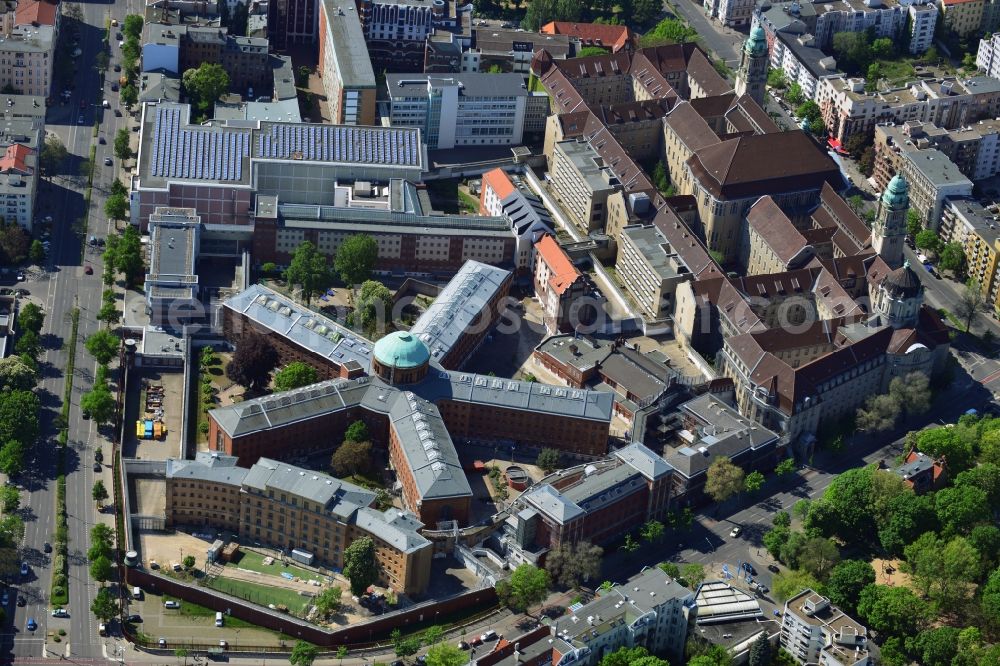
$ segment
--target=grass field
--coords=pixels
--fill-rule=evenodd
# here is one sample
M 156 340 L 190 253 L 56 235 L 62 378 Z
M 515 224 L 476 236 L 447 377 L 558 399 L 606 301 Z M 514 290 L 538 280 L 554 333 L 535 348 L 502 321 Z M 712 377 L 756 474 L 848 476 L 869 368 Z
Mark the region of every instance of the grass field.
M 284 566 L 280 561 L 275 560 L 274 564 L 266 565 L 263 562 L 264 556 L 254 552 L 246 551 L 242 551 L 242 557 L 237 563 L 227 563 L 227 567 L 244 569 L 258 572 L 279 578 L 281 578 L 281 573 L 286 572 L 306 580 L 313 579 L 322 579 L 322 577 L 305 569 L 292 565 Z
M 176 612 L 181 615 L 189 617 L 214 617 L 216 611 L 197 604 L 172 597 L 168 595 L 163 595 L 161 603 L 168 600 L 177 600 L 181 605 L 180 609 Z M 258 625 L 233 617 L 227 615 L 226 622 L 227 626 L 235 628 L 242 628 L 246 627 L 259 628 Z
M 266 585 L 262 585 L 221 577 L 216 577 L 210 582 L 210 587 L 233 596 L 248 600 L 259 605 L 280 604 L 286 605 L 293 614 L 302 615 L 310 601 L 309 597 L 303 596 L 294 591 L 285 588 Z

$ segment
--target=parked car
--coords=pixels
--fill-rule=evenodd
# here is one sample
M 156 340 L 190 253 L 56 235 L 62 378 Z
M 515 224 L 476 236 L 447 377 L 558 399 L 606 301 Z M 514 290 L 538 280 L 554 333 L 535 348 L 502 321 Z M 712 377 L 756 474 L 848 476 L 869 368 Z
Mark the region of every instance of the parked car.
M 112 166 L 113 162 L 111 157 L 105 157 L 104 160 L 104 164 L 107 166 Z
M 104 137 L 100 135 L 99 140 L 99 144 L 104 145 L 106 144 L 106 141 Z
M 481 642 L 485 642 L 490 641 L 497 639 L 497 633 L 493 630 L 488 630 L 487 632 L 483 633 L 480 637 Z
M 158 639 L 158 647 L 163 648 L 165 648 L 167 644 L 166 639 L 162 637 Z
M 470 647 L 469 643 L 463 640 L 458 643 L 457 647 L 461 650 L 466 650 L 470 649 Z
M 26 598 L 22 595 L 18 595 L 17 599 L 17 603 L 16 601 L 18 607 L 22 607 L 26 606 Z
M 168 600 L 164 602 L 164 608 L 171 609 L 180 609 L 180 602 L 173 600 Z
M 141 623 L 143 618 L 138 614 L 131 614 L 126 617 L 126 621 L 132 623 Z
M 752 575 L 756 575 L 756 571 L 752 564 L 748 562 L 744 562 L 742 566 L 745 571 Z
M 4 591 L 2 595 L 1 597 L 0 595 L 0 606 L 6 607 L 9 603 L 9 597 L 8 592 Z
M 773 564 L 769 564 L 768 566 L 767 564 L 767 569 L 773 573 L 780 573 L 780 569 L 777 565 Z
M 44 542 L 43 547 L 43 552 L 46 553 L 51 553 L 52 551 L 52 547 L 50 543 L 48 542 Z
M 94 462 L 93 467 L 93 469 L 95 473 L 99 473 L 102 469 L 101 464 L 97 462 Z
M 121 65 L 116 63 L 114 66 L 113 70 L 116 72 L 120 72 L 121 70 Z
M 57 608 L 52 611 L 52 617 L 61 618 L 68 618 L 69 614 L 67 610 L 63 608 Z

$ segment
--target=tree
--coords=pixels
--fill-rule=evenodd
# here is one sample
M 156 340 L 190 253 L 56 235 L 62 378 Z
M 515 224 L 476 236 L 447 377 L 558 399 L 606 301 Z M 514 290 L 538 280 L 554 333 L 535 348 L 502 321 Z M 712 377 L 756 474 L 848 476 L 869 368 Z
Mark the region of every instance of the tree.
M 870 395 L 866 401 L 865 406 L 857 410 L 856 417 L 856 423 L 858 430 L 876 433 L 888 430 L 895 426 L 901 412 L 901 405 L 898 399 L 889 394 Z
M 183 659 L 186 666 L 186 659 L 188 655 L 187 649 L 183 648 L 174 648 L 174 656 L 179 659 Z
M 530 31 L 536 31 L 543 25 L 551 21 L 579 21 L 581 17 L 581 5 L 570 0 L 540 0 L 530 4 L 520 26 Z
M 507 580 L 499 581 L 496 586 L 497 595 L 501 602 L 516 612 L 526 612 L 528 608 L 544 600 L 550 587 L 550 580 L 548 572 L 526 563 L 520 565 L 515 569 Z
M 193 99 L 196 105 L 203 114 L 209 113 L 214 103 L 229 89 L 230 83 L 229 75 L 221 65 L 211 62 L 202 62 L 197 69 L 188 69 L 182 75 L 182 84 L 189 97 Z
M 790 458 L 785 458 L 776 465 L 775 470 L 775 474 L 780 477 L 782 477 L 794 473 L 795 469 L 795 461 Z
M 34 331 L 28 330 L 20 334 L 14 349 L 17 354 L 25 354 L 34 359 L 37 359 L 41 352 L 41 341 L 38 335 Z
M 462 666 L 468 662 L 468 658 L 465 652 L 455 646 L 443 643 L 434 646 L 429 649 L 427 653 L 425 662 L 426 666 Z
M 990 574 L 982 589 L 980 605 L 984 617 L 991 618 L 996 622 L 1000 615 L 1000 567 Z
M 912 372 L 902 377 L 896 377 L 890 382 L 889 393 L 900 405 L 900 409 L 910 415 L 918 415 L 924 413 L 929 409 L 932 396 L 929 379 L 923 372 Z
M 942 489 L 934 494 L 935 510 L 944 535 L 966 534 L 978 524 L 987 522 L 991 514 L 988 498 L 985 492 L 978 488 L 969 485 Z
M 107 551 L 111 550 L 114 544 L 115 538 L 115 534 L 114 529 L 107 525 L 102 523 L 98 523 L 91 529 L 90 536 L 90 543 L 100 546 Z
M 124 128 L 118 130 L 115 136 L 113 149 L 116 157 L 121 160 L 128 160 L 134 155 L 130 147 L 130 138 L 128 130 Z
M 664 18 L 652 29 L 645 34 L 641 39 L 641 45 L 644 47 L 651 47 L 669 44 L 675 44 L 690 41 L 693 37 L 697 36 L 697 32 L 690 28 L 687 24 L 680 20 L 673 18 Z
M 753 471 L 745 477 L 744 484 L 745 490 L 751 494 L 760 490 L 765 480 L 764 475 L 759 471 Z
M 39 435 L 39 427 L 38 414 L 40 403 L 39 397 L 33 391 L 8 391 L 0 394 L 0 442 L 16 440 L 26 447 L 34 445 Z
M 830 572 L 826 587 L 830 600 L 836 605 L 846 609 L 855 610 L 862 590 L 867 586 L 876 583 L 876 573 L 871 564 L 865 561 L 849 559 L 837 563 Z
M 785 98 L 788 103 L 792 105 L 798 105 L 805 99 L 801 87 L 797 82 L 793 82 L 789 87 L 787 93 L 785 94 Z
M 995 568 L 1000 561 L 1000 529 L 994 525 L 979 525 L 972 529 L 967 538 L 968 543 L 981 555 L 981 571 L 985 572 Z
M 412 636 L 405 638 L 402 637 L 401 632 L 398 628 L 391 631 L 390 638 L 394 646 L 394 650 L 399 657 L 405 657 L 416 653 L 420 647 L 420 642 L 419 638 Z
M 811 100 L 807 100 L 796 108 L 795 115 L 799 117 L 804 118 L 810 121 L 819 118 L 821 118 L 822 114 L 821 110 L 817 103 Z
M 940 239 L 934 230 L 924 229 L 919 232 L 914 238 L 915 245 L 920 249 L 924 250 L 928 250 L 935 253 L 940 246 Z
M 108 622 L 118 615 L 119 611 L 116 597 L 109 588 L 101 588 L 93 599 L 90 609 L 94 616 L 103 622 Z
M 84 344 L 89 353 L 95 358 L 100 365 L 106 365 L 118 354 L 120 343 L 119 337 L 109 331 L 102 329 L 87 337 Z
M 817 589 L 821 587 L 820 583 L 816 579 L 806 572 L 797 570 L 789 570 L 774 575 L 772 585 L 772 592 L 777 599 L 784 601 L 792 597 L 806 589 Z
M 129 215 L 129 205 L 128 201 L 124 195 L 111 195 L 106 199 L 104 208 L 106 216 L 115 220 L 125 220 Z
M 25 448 L 23 444 L 16 440 L 8 440 L 0 449 L 0 471 L 9 477 L 17 476 L 23 469 L 24 462 Z
M 99 424 L 110 424 L 114 419 L 117 404 L 115 398 L 106 385 L 95 385 L 93 389 L 85 393 L 81 396 L 80 405 L 82 410 L 87 413 Z
M 576 589 L 586 580 L 596 580 L 600 573 L 600 569 L 603 552 L 603 548 L 581 540 L 575 544 L 567 543 L 562 544 L 547 555 L 545 563 L 545 568 L 553 582 L 563 587 Z
M 428 646 L 432 646 L 441 642 L 444 637 L 444 631 L 439 625 L 433 625 L 424 631 L 422 638 L 423 643 Z
M 325 589 L 314 598 L 314 604 L 318 613 L 323 617 L 327 618 L 339 612 L 342 606 L 342 596 L 343 590 L 338 586 L 332 586 Z
M 92 578 L 97 581 L 103 583 L 108 581 L 112 578 L 113 570 L 112 563 L 108 557 L 102 555 L 91 562 L 89 570 Z
M 69 154 L 68 151 L 59 138 L 54 134 L 46 137 L 44 145 L 40 157 L 40 166 L 45 175 L 51 178 L 54 174 L 59 173 Z
M 860 616 L 867 622 L 868 626 L 883 635 L 906 636 L 915 635 L 918 629 L 931 615 L 930 607 L 908 588 L 873 584 L 865 587 L 860 593 L 857 609 Z
M 928 455 L 945 461 L 949 470 L 956 474 L 972 466 L 974 459 L 974 454 L 971 442 L 965 440 L 959 433 L 957 428 L 948 428 L 940 427 L 921 431 L 917 438 L 917 449 Z
M 356 303 L 355 312 L 355 324 L 359 323 L 367 331 L 374 331 L 381 323 L 382 327 L 388 319 L 387 315 L 391 312 L 392 294 L 382 283 L 374 280 L 369 280 L 362 283 L 359 296 Z
M 286 391 L 316 383 L 318 380 L 318 373 L 312 366 L 300 361 L 294 361 L 277 372 L 274 377 L 274 386 L 277 391 Z
M 958 487 L 969 486 L 978 488 L 986 493 L 989 506 L 1000 506 L 1000 466 L 993 463 L 983 462 L 977 466 L 962 472 L 955 478 L 954 485 Z
M 561 455 L 558 450 L 550 448 L 544 448 L 539 454 L 536 461 L 536 465 L 542 469 L 547 474 L 552 472 L 559 468 Z
M 10 485 L 4 485 L 0 487 L 0 506 L 2 506 L 2 510 L 6 515 L 14 512 L 20 507 L 20 494 L 16 486 Z
M 719 456 L 715 459 L 708 468 L 706 475 L 705 492 L 715 501 L 720 504 L 742 491 L 744 487 L 744 474 L 743 470 L 731 462 L 728 458 Z
M 367 441 L 371 440 L 368 428 L 364 421 L 359 420 L 351 423 L 345 433 L 344 441 L 351 441 L 356 442 Z
M 138 91 L 134 84 L 129 83 L 121 87 L 121 102 L 128 110 L 138 102 Z
M 337 476 L 350 476 L 369 468 L 372 445 L 369 441 L 358 442 L 345 440 L 334 453 L 331 459 L 331 466 Z
M 118 308 L 116 302 L 112 301 L 104 301 L 95 318 L 111 326 L 116 324 L 120 321 L 122 314 Z
M 299 285 L 308 305 L 313 296 L 321 294 L 332 284 L 333 278 L 329 265 L 325 256 L 318 252 L 315 245 L 309 241 L 305 241 L 296 248 L 289 266 L 285 272 L 285 278 L 290 285 Z
M 835 477 L 824 493 L 822 501 L 813 503 L 810 509 L 810 513 L 814 512 L 816 504 L 826 504 L 831 511 L 829 531 L 847 542 L 852 542 L 866 538 L 872 522 L 873 477 L 876 469 L 872 466 L 851 469 Z
M 640 529 L 640 533 L 643 539 L 651 543 L 658 542 L 664 534 L 665 530 L 663 523 L 655 520 L 650 520 L 643 525 Z
M 292 666 L 311 666 L 317 657 L 318 653 L 317 647 L 305 641 L 299 640 L 294 646 L 289 657 L 289 661 Z
M 773 68 L 768 71 L 767 86 L 778 89 L 784 89 L 787 85 L 787 80 L 782 69 L 778 68 Z
M 352 594 L 356 596 L 360 596 L 365 593 L 368 587 L 377 582 L 379 575 L 378 565 L 375 556 L 375 546 L 373 540 L 369 537 L 365 536 L 354 540 L 344 551 L 344 561 L 343 574 L 350 582 Z
M 44 262 L 46 254 L 44 247 L 41 241 L 36 239 L 32 241 L 29 250 L 29 259 L 33 264 L 40 265 Z
M 696 563 L 690 563 L 684 565 L 681 569 L 681 577 L 688 582 L 690 589 L 695 589 L 706 579 L 706 573 L 703 565 Z
M 769 666 L 771 662 L 772 653 L 770 644 L 767 638 L 766 632 L 763 632 L 753 644 L 750 651 L 749 658 L 749 666 Z
M 919 234 L 923 227 L 921 219 L 918 213 L 914 210 L 911 209 L 907 211 L 907 233 L 914 239 Z
M 334 262 L 334 268 L 344 283 L 348 285 L 359 284 L 370 279 L 378 256 L 378 244 L 374 238 L 366 234 L 356 234 L 347 238 L 338 248 Z
M 235 353 L 226 368 L 226 374 L 228 378 L 248 389 L 260 391 L 268 384 L 271 372 L 276 366 L 278 359 L 278 354 L 268 339 L 263 335 L 251 332 L 243 336 L 238 343 Z
M 958 649 L 959 629 L 945 626 L 921 631 L 909 645 L 911 651 L 918 654 L 920 663 L 924 666 L 950 666 L 957 655 Z
M 20 357 L 14 355 L 0 360 L 0 391 L 30 391 L 35 387 L 38 379 L 37 372 Z
M 985 309 L 985 298 L 978 282 L 974 279 L 970 279 L 960 293 L 959 298 L 954 304 L 955 314 L 964 324 L 965 331 L 968 332 L 972 322 L 976 315 Z
M 879 541 L 888 554 L 897 557 L 902 555 L 904 547 L 915 540 L 925 531 L 933 531 L 937 529 L 937 517 L 935 512 L 933 496 L 927 495 L 917 495 L 911 492 L 902 494 L 892 499 L 888 505 L 885 518 L 878 532 Z
M 872 41 L 871 36 L 865 32 L 838 32 L 833 35 L 832 48 L 838 65 L 850 74 L 866 73 L 873 60 L 873 56 L 870 45 Z
M 840 557 L 839 550 L 835 542 L 830 539 L 821 537 L 811 537 L 804 543 L 799 553 L 799 561 L 802 568 L 820 580 L 824 580 L 833 568 L 839 561 Z
M 182 561 L 182 564 L 184 568 L 189 570 L 195 567 L 196 561 L 194 555 L 185 555 Z
M 138 40 L 141 36 L 143 28 L 143 16 L 134 14 L 132 15 L 127 15 L 124 20 L 122 26 L 123 26 L 122 31 L 126 38 Z
M 92 499 L 99 504 L 108 499 L 109 495 L 104 485 L 102 480 L 97 480 L 92 487 Z
M 962 244 L 957 242 L 948 242 L 942 247 L 939 255 L 940 267 L 945 270 L 948 270 L 956 274 L 960 274 L 964 271 L 966 260 Z
M 964 603 L 980 573 L 980 554 L 962 537 L 955 537 L 949 541 L 945 541 L 932 532 L 927 532 L 905 548 L 906 568 L 918 589 L 946 612 L 954 611 Z

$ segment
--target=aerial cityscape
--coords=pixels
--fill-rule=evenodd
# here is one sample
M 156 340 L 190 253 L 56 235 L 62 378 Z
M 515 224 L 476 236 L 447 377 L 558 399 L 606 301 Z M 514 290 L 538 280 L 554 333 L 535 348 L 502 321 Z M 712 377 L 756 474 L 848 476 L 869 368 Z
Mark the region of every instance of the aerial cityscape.
M 1000 3 L 992 0 L 484 0 L 2 0 L 0 13 L 0 261 L 0 664 L 262 664 L 366 666 L 998 666 L 1000 655 Z

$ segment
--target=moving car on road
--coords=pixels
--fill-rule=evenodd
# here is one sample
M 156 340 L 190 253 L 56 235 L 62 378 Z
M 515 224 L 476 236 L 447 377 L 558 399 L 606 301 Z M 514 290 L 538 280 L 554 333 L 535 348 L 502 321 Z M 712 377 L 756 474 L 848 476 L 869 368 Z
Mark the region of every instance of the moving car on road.
M 33 617 L 29 617 L 27 621 L 26 628 L 27 626 L 28 631 L 34 632 L 37 628 L 37 623 Z
M 729 534 L 730 538 L 735 538 L 739 536 L 741 534 L 742 530 L 741 526 L 738 525 L 733 527 Z

